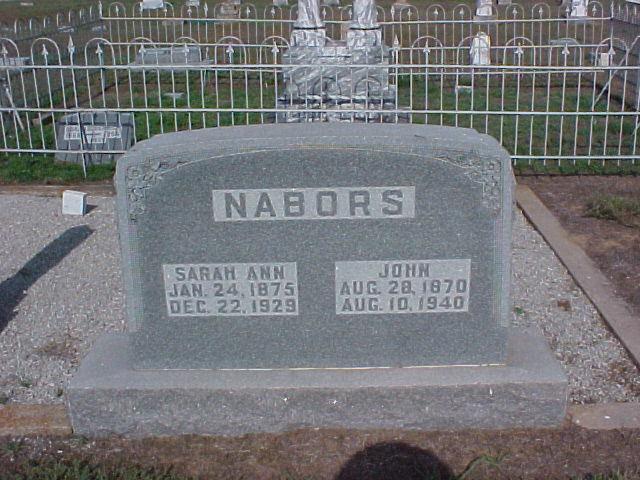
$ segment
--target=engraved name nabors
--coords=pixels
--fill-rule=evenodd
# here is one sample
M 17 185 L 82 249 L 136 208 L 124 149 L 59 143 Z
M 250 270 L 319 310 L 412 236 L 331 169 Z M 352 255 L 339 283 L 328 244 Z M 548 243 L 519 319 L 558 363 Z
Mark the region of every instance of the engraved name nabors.
M 245 190 L 213 190 L 213 205 L 214 221 L 298 220 L 356 219 L 415 218 L 415 186 L 393 186 L 391 187 L 350 187 Z

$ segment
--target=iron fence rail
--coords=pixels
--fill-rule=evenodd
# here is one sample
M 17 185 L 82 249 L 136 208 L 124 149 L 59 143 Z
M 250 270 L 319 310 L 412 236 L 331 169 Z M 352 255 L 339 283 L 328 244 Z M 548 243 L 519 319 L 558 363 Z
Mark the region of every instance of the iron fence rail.
M 104 31 L 97 36 L 65 35 L 64 39 L 47 37 L 27 41 L 6 37 L 0 40 L 0 152 L 13 155 L 68 154 L 60 129 L 74 117 L 79 121 L 85 115 L 130 115 L 133 141 L 141 141 L 156 134 L 227 125 L 275 123 L 291 120 L 290 111 L 297 121 L 337 118 L 350 121 L 432 124 L 472 128 L 495 137 L 509 151 L 515 163 L 611 162 L 636 164 L 640 158 L 638 136 L 640 101 L 640 67 L 638 38 L 628 32 L 618 37 L 613 30 L 615 4 L 589 3 L 590 19 L 559 18 L 562 11 L 541 3 L 525 7 L 518 5 L 499 10 L 500 19 L 475 21 L 469 6 L 390 9 L 378 12 L 384 37 L 392 52 L 387 67 L 393 95 L 391 106 L 375 88 L 357 100 L 355 90 L 339 92 L 338 100 L 327 101 L 327 90 L 354 71 L 380 68 L 372 65 L 324 64 L 314 85 L 296 85 L 300 90 L 314 92 L 301 102 L 288 95 L 292 78 L 285 58 L 295 9 L 242 7 L 238 18 L 218 18 L 218 6 L 190 10 L 169 4 L 166 11 L 151 12 L 129 11 L 121 4 L 97 5 L 91 12 L 98 11 Z M 349 20 L 349 7 L 324 10 L 328 36 L 341 39 Z M 471 65 L 470 47 L 477 33 L 482 31 L 490 34 L 489 65 Z M 122 154 L 126 149 L 104 143 L 99 154 Z M 153 62 L 153 53 L 168 50 L 171 62 Z M 95 155 L 95 146 L 83 144 L 74 153 Z M 317 65 L 301 64 L 296 69 L 317 70 Z
M 620 65 L 604 67 L 589 65 L 492 65 L 479 68 L 467 65 L 396 63 L 390 66 L 390 79 L 395 88 L 395 107 L 385 109 L 376 121 L 434 124 L 473 128 L 498 138 L 516 161 L 534 162 L 594 160 L 637 161 L 640 98 L 636 87 L 640 74 L 638 66 Z M 116 112 L 132 114 L 135 140 L 139 141 L 159 133 L 229 125 L 281 122 L 278 115 L 291 109 L 308 118 L 336 113 L 360 119 L 363 113 L 381 113 L 374 94 L 366 106 L 348 100 L 339 104 L 323 104 L 321 95 L 318 104 L 282 104 L 286 66 L 279 64 L 183 65 L 179 71 L 169 66 L 133 67 L 129 65 L 35 65 L 19 69 L 8 86 L 10 94 L 18 100 L 13 106 L 2 106 L 0 150 L 7 153 L 63 153 L 55 125 L 70 114 L 89 112 Z M 31 100 L 24 94 L 30 85 L 41 94 Z M 330 65 L 331 69 L 372 67 L 368 65 L 351 66 Z M 617 80 L 624 86 L 616 91 L 611 85 Z M 318 78 L 320 88 L 332 78 Z M 124 153 L 124 150 L 112 149 L 101 153 Z M 297 68 L 317 68 L 313 65 L 301 65 Z M 348 99 L 350 92 L 343 92 Z

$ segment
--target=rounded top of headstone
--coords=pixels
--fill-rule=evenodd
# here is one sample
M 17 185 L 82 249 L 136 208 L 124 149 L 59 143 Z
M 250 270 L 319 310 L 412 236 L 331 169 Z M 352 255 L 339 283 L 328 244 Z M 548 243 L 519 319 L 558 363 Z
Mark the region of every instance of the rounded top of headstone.
M 259 125 L 213 128 L 156 135 L 150 139 L 140 142 L 125 155 L 119 163 L 125 164 L 143 156 L 148 156 L 150 152 L 157 156 L 165 156 L 181 153 L 196 152 L 203 149 L 211 151 L 218 145 L 224 148 L 239 148 L 245 151 L 270 145 L 282 147 L 287 146 L 328 146 L 337 144 L 368 147 L 377 146 L 389 146 L 426 145 L 436 148 L 440 146 L 463 151 L 482 151 L 499 157 L 508 158 L 508 152 L 491 136 L 479 133 L 474 129 L 429 125 L 375 124 L 327 124 L 289 124 Z

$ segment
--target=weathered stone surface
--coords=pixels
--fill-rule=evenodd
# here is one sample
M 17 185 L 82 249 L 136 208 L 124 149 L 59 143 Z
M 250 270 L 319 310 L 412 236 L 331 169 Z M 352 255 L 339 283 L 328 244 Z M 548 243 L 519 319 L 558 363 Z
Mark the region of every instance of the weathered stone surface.
M 144 68 L 154 73 L 154 67 L 162 67 L 163 71 L 183 72 L 187 70 L 189 66 L 199 66 L 211 64 L 211 61 L 207 59 L 199 46 L 195 45 L 186 45 L 182 46 L 143 48 L 137 52 L 134 62 L 130 66 L 137 68 Z
M 541 337 L 509 329 L 510 250 L 513 178 L 508 154 L 491 138 L 471 130 L 417 125 L 296 124 L 214 129 L 159 136 L 136 146 L 117 164 L 118 213 L 130 334 L 107 336 L 99 342 L 69 385 L 69 406 L 75 433 L 91 435 L 121 434 L 135 436 L 190 433 L 235 435 L 258 431 L 274 432 L 303 427 L 392 428 L 493 428 L 558 424 L 565 416 L 566 380 Z
M 64 190 L 62 197 L 62 213 L 68 215 L 78 215 L 82 216 L 85 215 L 87 207 L 87 193 L 70 190 Z
M 188 134 L 161 136 L 139 145 L 119 162 L 117 176 L 120 227 L 131 325 L 136 329 L 137 368 L 348 368 L 403 366 L 504 364 L 507 316 L 509 312 L 509 267 L 512 175 L 508 156 L 493 139 L 470 130 L 422 126 L 290 125 L 205 130 Z M 262 268 L 283 267 L 282 279 L 260 294 L 260 280 L 247 281 L 251 268 Z M 308 209 L 302 218 L 283 215 L 283 191 L 302 195 Z M 224 221 L 225 207 L 236 213 L 232 205 L 223 205 L 225 192 L 238 201 L 244 194 L 248 219 Z M 336 195 L 336 214 L 318 215 L 313 200 L 324 191 L 326 210 L 331 195 Z M 370 203 L 367 214 L 358 206 L 352 216 L 350 200 L 362 201 L 366 195 Z M 236 279 L 216 280 L 215 274 L 232 269 Z M 397 278 L 382 278 L 386 269 L 401 268 Z M 356 294 L 360 285 L 372 285 L 368 294 Z M 274 203 L 270 214 L 260 199 Z M 426 265 L 434 274 L 420 271 Z
M 57 152 L 55 158 L 61 161 L 77 163 L 83 163 L 83 154 L 73 152 L 84 149 L 89 151 L 86 155 L 88 164 L 110 163 L 121 155 L 112 152 L 128 150 L 133 144 L 134 138 L 133 115 L 128 113 L 108 112 L 97 112 L 66 115 L 56 122 L 56 130 L 57 148 L 66 152 Z
M 70 384 L 68 392 L 74 434 L 92 436 L 115 434 L 137 437 L 155 435 L 198 434 L 240 435 L 251 432 L 276 432 L 304 428 L 385 428 L 430 429 L 545 427 L 557 425 L 564 420 L 566 401 L 566 382 L 561 368 L 553 358 L 542 337 L 515 330 L 510 339 L 509 366 L 347 370 L 247 371 L 137 371 L 132 368 L 133 357 L 132 346 L 125 335 L 117 334 L 101 338 Z

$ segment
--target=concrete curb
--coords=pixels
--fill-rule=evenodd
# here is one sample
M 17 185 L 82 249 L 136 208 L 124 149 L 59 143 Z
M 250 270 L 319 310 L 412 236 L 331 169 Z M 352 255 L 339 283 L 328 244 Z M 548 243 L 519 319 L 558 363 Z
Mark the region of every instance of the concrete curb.
M 68 436 L 72 435 L 72 428 L 64 405 L 18 405 L 10 405 L 0 406 L 0 436 L 11 436 L 15 437 L 36 435 L 53 437 Z
M 115 188 L 112 182 L 96 182 L 76 185 L 0 185 L 0 195 L 28 195 L 50 197 L 61 197 L 64 190 L 72 190 L 86 192 L 91 196 L 104 197 L 115 196 Z
M 525 215 L 547 242 L 579 286 L 591 301 L 599 312 L 608 326 L 618 338 L 629 353 L 633 361 L 640 367 L 640 319 L 635 316 L 625 301 L 617 297 L 614 286 L 595 265 L 582 249 L 570 239 L 568 234 L 555 217 L 529 187 L 518 185 L 516 192 L 517 202 Z
M 640 403 L 603 403 L 605 404 L 581 405 L 573 405 L 568 408 L 568 415 L 573 423 L 583 428 L 596 430 L 635 429 L 640 429 Z

